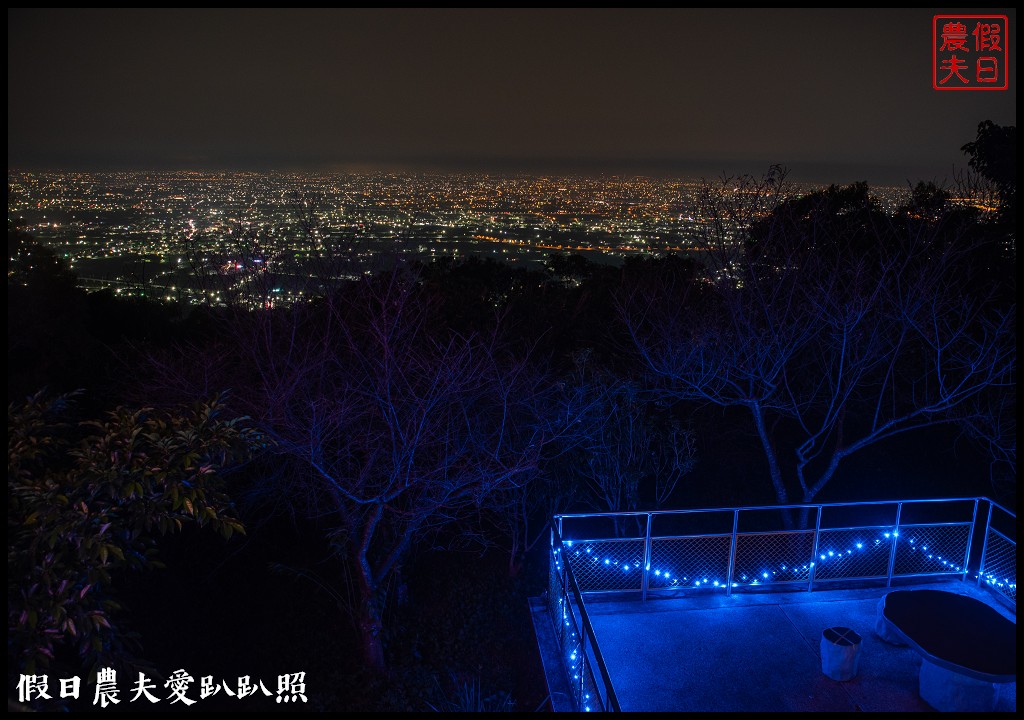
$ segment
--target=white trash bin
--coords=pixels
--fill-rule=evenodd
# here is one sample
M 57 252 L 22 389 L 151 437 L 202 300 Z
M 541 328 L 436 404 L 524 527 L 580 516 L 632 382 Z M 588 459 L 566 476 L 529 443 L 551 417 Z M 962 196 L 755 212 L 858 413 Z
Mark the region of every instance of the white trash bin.
M 822 634 L 821 649 L 822 671 L 829 678 L 839 681 L 847 681 L 857 676 L 862 639 L 860 635 L 848 627 L 832 627 L 824 630 Z

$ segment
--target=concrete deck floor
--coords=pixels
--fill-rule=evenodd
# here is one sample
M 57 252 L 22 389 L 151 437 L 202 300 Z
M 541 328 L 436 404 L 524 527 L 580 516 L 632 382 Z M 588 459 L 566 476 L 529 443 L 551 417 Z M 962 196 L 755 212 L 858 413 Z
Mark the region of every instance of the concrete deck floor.
M 886 644 L 873 633 L 877 605 L 887 588 L 761 594 L 707 595 L 698 597 L 604 602 L 593 600 L 586 605 L 622 710 L 693 712 L 726 711 L 881 711 L 896 712 L 932 710 L 918 695 L 919 656 L 913 649 Z M 863 637 L 858 677 L 846 682 L 832 681 L 821 672 L 820 641 L 823 628 L 847 625 Z M 969 583 L 951 582 L 918 586 L 972 595 L 988 603 L 1015 622 L 1015 614 Z M 997 710 L 1016 711 L 1016 683 L 1002 685 Z

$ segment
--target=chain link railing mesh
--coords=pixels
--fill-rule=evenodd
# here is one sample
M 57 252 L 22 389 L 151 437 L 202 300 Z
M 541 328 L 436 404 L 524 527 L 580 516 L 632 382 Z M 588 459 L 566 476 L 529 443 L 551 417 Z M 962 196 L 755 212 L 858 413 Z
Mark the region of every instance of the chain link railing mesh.
M 549 576 L 547 598 L 547 609 L 556 634 L 556 638 L 561 648 L 564 632 L 564 621 L 562 617 L 563 599 L 564 595 L 559 557 L 557 551 L 552 550 L 549 556 Z
M 956 573 L 964 572 L 963 564 L 971 529 L 971 524 L 959 524 L 955 525 L 920 525 L 900 526 L 896 548 L 896 556 L 893 571 L 893 576 Z
M 584 666 L 582 676 L 583 681 L 582 686 L 582 696 L 578 706 L 581 711 L 587 712 L 604 710 L 604 705 L 597 685 L 596 678 L 598 671 L 594 663 L 593 655 L 588 646 L 587 651 L 584 655 Z M 587 644 L 589 646 L 589 640 Z
M 651 560 L 648 583 L 650 589 L 693 587 L 723 587 L 727 575 L 731 541 L 730 535 L 677 538 L 652 538 Z
M 734 587 L 752 586 L 775 582 L 808 582 L 810 573 L 809 560 L 813 550 L 814 530 L 794 532 L 738 535 L 733 578 Z
M 581 676 L 583 672 L 583 661 L 582 646 L 579 632 L 577 632 L 575 619 L 572 615 L 571 609 L 566 611 L 569 624 L 566 628 L 566 632 L 562 646 L 564 667 L 566 668 L 575 706 L 577 708 L 581 708 L 580 701 L 582 696 L 581 689 Z
M 819 532 L 818 546 L 816 554 L 812 559 L 815 565 L 814 580 L 886 577 L 888 573 L 892 542 L 892 528 L 867 528 L 865 529 L 824 529 Z
M 1008 540 L 1001 535 L 990 530 L 988 534 L 984 563 L 981 574 L 981 581 L 991 589 L 1003 595 L 1015 604 L 1016 598 L 1016 544 Z
M 582 592 L 619 591 L 641 590 L 644 549 L 644 541 L 640 539 L 575 541 L 565 551 L 574 575 Z

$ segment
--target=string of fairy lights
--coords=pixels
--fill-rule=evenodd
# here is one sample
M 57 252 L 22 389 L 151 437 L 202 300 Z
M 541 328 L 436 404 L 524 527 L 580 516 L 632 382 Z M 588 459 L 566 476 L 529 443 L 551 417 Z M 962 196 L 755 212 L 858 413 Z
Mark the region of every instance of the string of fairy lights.
M 831 548 L 819 549 L 817 557 L 803 564 L 765 563 L 760 574 L 740 574 L 731 582 L 734 588 L 743 585 L 762 585 L 766 582 L 799 580 L 816 565 L 839 562 L 872 549 L 889 549 L 891 540 L 899 537 L 899 531 L 883 532 L 872 544 L 857 540 L 849 547 L 841 549 Z M 577 549 L 573 550 L 573 541 L 567 539 L 563 544 L 572 553 L 570 559 L 575 563 L 589 561 L 598 567 L 603 564 L 609 571 L 613 568 L 625 574 L 640 573 L 643 563 L 604 556 L 594 552 L 594 546 L 586 544 L 600 541 L 587 541 L 577 542 Z M 708 587 L 725 589 L 726 584 L 724 579 L 699 575 L 693 576 L 678 574 L 664 567 L 653 567 L 648 563 L 646 568 L 652 576 L 666 582 L 668 586 L 701 588 Z M 916 553 L 936 566 L 936 571 L 948 573 L 963 573 L 964 567 L 934 551 L 930 551 L 928 543 L 910 537 L 907 541 L 911 553 Z M 1016 581 L 1009 579 L 1000 579 L 988 573 L 983 581 L 1002 589 L 1017 589 Z M 556 566 L 560 562 L 556 548 Z

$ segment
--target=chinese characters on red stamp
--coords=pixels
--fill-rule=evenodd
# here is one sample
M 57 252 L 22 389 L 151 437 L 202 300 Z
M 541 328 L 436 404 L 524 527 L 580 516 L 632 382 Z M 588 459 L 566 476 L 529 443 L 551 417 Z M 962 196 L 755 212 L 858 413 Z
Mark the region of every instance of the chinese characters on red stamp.
M 1008 86 L 1008 18 L 1004 15 L 934 15 L 933 21 L 932 61 L 933 88 L 937 90 L 1006 90 Z

